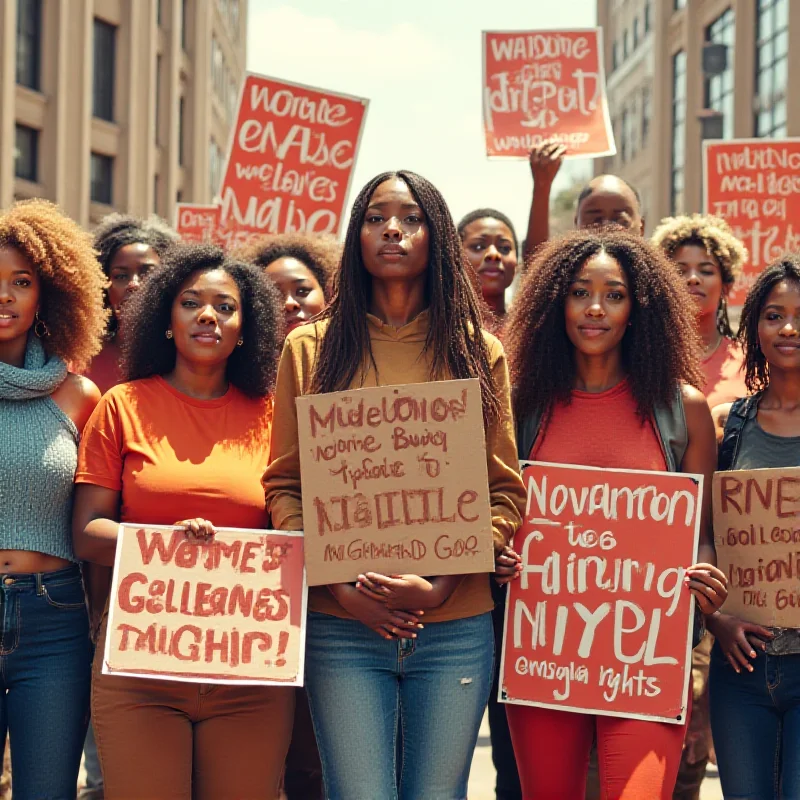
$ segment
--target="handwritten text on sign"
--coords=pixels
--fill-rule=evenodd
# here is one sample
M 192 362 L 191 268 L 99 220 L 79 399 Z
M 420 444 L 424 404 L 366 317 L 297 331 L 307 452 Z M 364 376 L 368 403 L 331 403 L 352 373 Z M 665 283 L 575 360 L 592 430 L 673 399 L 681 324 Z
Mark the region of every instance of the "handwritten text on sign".
M 684 584 L 685 568 L 695 562 L 702 491 L 702 476 L 670 473 L 603 469 L 523 461 L 523 478 L 529 494 L 523 525 L 514 538 L 515 550 L 522 555 L 523 570 L 520 578 L 509 584 L 501 669 L 501 698 L 508 702 L 599 714 L 684 723 L 689 671 L 694 601 Z
M 221 210 L 219 206 L 182 203 L 176 205 L 176 231 L 184 242 L 201 243 L 216 243 L 218 231 L 220 224 Z
M 749 259 L 730 299 L 732 305 L 741 305 L 759 273 L 783 253 L 800 249 L 800 228 L 797 221 L 800 214 L 800 139 L 775 140 L 758 139 L 704 143 L 705 211 L 725 218 L 748 249 Z
M 800 467 L 716 472 L 713 487 L 714 527 L 718 564 L 729 578 L 729 593 L 723 611 L 757 624 L 795 628 L 800 627 Z
M 567 146 L 567 155 L 578 157 L 610 155 L 616 153 L 606 99 L 600 29 L 587 30 L 514 32 L 483 32 L 484 55 L 483 112 L 487 154 L 491 157 L 527 158 L 530 150 L 548 140 L 555 140 Z
M 219 529 L 213 543 L 200 545 L 187 541 L 185 533 L 166 526 L 120 525 L 108 623 L 103 672 L 201 682 L 302 685 L 306 593 L 303 563 L 302 533 Z
M 234 133 L 221 190 L 223 224 L 239 231 L 274 234 L 295 231 L 310 233 L 338 233 L 359 144 L 368 101 L 253 74 L 247 74 L 241 94 Z
M 310 585 L 352 581 L 365 569 L 387 574 L 443 575 L 493 571 L 494 561 L 483 417 L 479 382 L 475 379 L 371 388 L 297 398 L 307 572 Z

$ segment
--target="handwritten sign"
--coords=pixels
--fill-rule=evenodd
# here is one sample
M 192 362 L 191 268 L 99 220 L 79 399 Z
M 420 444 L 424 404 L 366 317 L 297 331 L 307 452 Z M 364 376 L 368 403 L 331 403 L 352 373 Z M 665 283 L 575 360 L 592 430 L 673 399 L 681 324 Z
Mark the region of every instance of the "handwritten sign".
M 199 545 L 187 541 L 185 534 L 170 527 L 123 524 L 119 529 L 102 673 L 205 683 L 302 685 L 305 636 L 306 600 L 302 533 L 219 528 L 213 544 Z
M 522 461 L 522 474 L 529 494 L 523 523 L 513 542 L 524 563 L 521 577 L 509 585 L 501 666 L 500 700 L 512 703 L 554 708 L 559 710 L 678 723 L 685 722 L 690 663 L 694 600 L 684 584 L 685 568 L 695 563 L 699 531 L 703 476 L 688 474 L 606 469 Z
M 567 157 L 594 157 L 612 155 L 616 152 L 606 97 L 601 28 L 581 30 L 563 30 L 483 32 L 483 115 L 487 155 L 491 157 L 527 159 L 531 149 L 550 139 L 567 146 Z
M 704 211 L 725 218 L 748 249 L 749 258 L 729 300 L 731 305 L 742 305 L 747 293 L 762 270 L 784 253 L 800 249 L 800 229 L 797 222 L 800 211 L 800 138 L 779 140 L 761 139 L 704 142 Z
M 207 205 L 184 203 L 177 203 L 176 208 L 176 214 L 175 229 L 184 242 L 199 243 L 216 243 L 221 222 L 221 207 L 214 205 Z
M 717 472 L 713 481 L 714 532 L 719 567 L 729 578 L 729 592 L 723 610 L 747 621 L 768 626 L 800 628 L 800 467 Z
M 222 222 L 230 229 L 252 233 L 296 232 L 338 234 L 357 154 L 368 102 L 362 99 L 249 73 L 244 82 L 221 190 Z
M 407 573 L 430 576 L 494 571 L 494 559 L 483 416 L 479 382 L 475 379 L 372 388 L 300 397 L 297 402 L 307 572 L 310 585 L 353 581 L 365 569 L 391 575 Z

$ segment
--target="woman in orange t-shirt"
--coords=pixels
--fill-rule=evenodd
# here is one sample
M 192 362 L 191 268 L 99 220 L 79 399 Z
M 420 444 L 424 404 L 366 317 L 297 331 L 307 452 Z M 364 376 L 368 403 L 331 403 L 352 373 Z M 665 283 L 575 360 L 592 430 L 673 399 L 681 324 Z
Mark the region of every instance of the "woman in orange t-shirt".
M 79 455 L 73 525 L 75 550 L 81 558 L 104 565 L 113 565 L 119 521 L 182 526 L 190 542 L 202 544 L 215 534 L 215 527 L 267 528 L 267 517 L 260 477 L 268 461 L 271 415 L 268 393 L 274 381 L 278 349 L 283 332 L 277 291 L 258 268 L 228 259 L 220 248 L 206 246 L 176 247 L 124 308 L 128 335 L 123 353 L 123 371 L 128 381 L 113 388 L 103 397 L 86 428 Z M 293 718 L 294 694 L 292 688 L 213 685 L 102 675 L 102 663 L 107 615 L 100 632 L 93 673 L 92 706 L 96 740 L 109 797 L 277 798 Z

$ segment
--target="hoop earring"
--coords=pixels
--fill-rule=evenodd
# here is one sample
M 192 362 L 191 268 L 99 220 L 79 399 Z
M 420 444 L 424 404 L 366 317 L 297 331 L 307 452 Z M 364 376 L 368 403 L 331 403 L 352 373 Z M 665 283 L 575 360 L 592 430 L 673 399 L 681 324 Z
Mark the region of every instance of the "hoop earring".
M 239 338 L 237 342 L 237 346 L 239 347 L 243 346 L 244 342 L 243 338 Z
M 33 328 L 34 333 L 39 339 L 50 337 L 50 331 L 46 323 L 39 316 L 38 310 L 35 314 L 35 322 Z
M 165 335 L 168 340 L 171 340 L 173 337 L 173 333 L 171 329 L 167 329 Z

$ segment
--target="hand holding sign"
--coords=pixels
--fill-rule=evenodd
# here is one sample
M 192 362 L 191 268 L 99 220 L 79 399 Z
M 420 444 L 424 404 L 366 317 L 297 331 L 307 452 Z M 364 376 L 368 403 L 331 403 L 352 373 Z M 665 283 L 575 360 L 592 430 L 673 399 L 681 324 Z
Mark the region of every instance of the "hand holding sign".
M 708 629 L 715 637 L 728 661 L 738 674 L 743 668 L 752 673 L 753 668 L 749 660 L 757 657 L 756 649 L 765 651 L 767 642 L 774 638 L 774 634 L 765 627 L 752 623 L 747 622 L 735 616 L 721 613 L 713 616 L 708 622 Z

